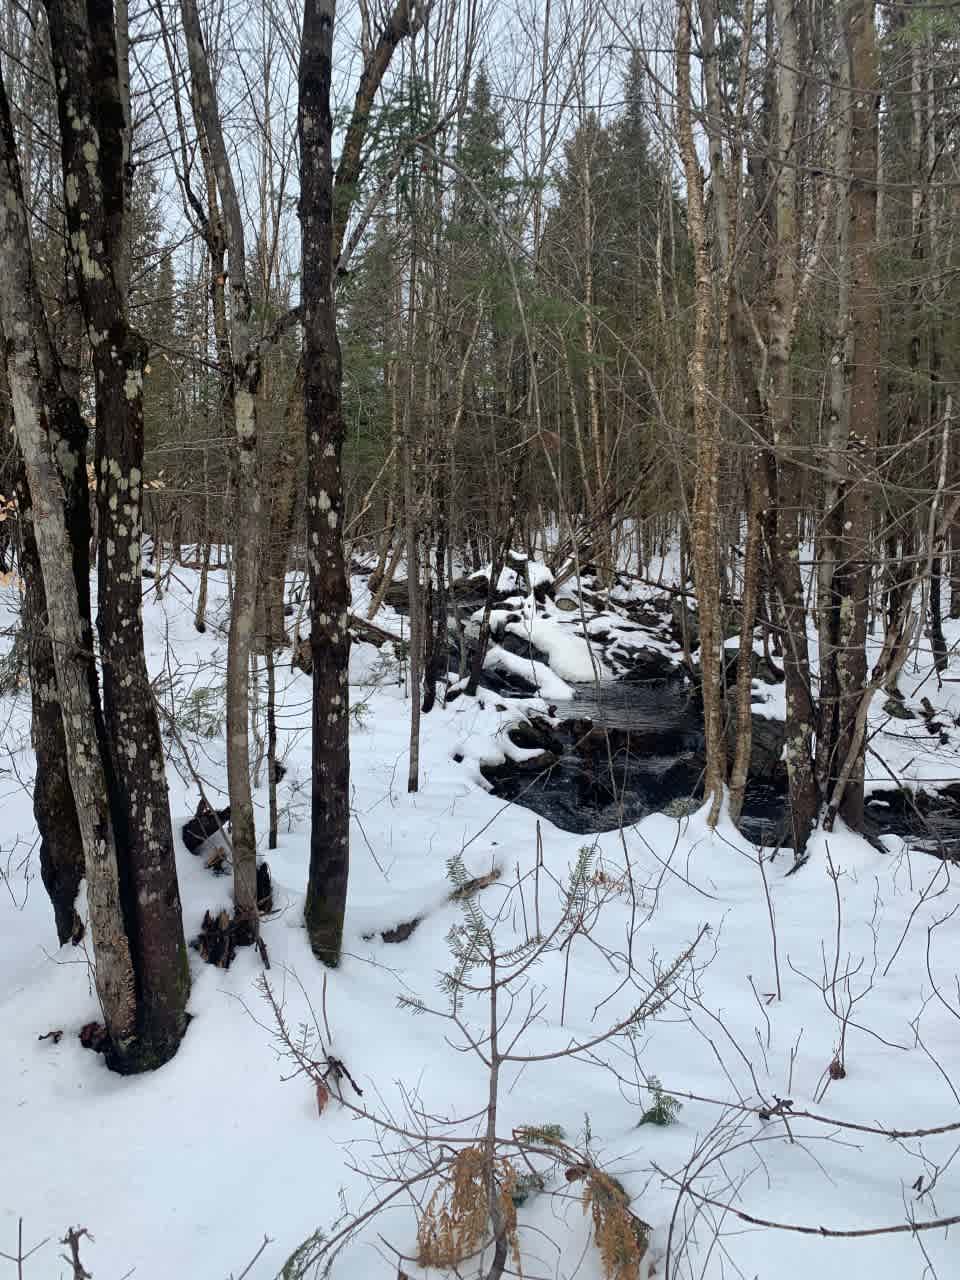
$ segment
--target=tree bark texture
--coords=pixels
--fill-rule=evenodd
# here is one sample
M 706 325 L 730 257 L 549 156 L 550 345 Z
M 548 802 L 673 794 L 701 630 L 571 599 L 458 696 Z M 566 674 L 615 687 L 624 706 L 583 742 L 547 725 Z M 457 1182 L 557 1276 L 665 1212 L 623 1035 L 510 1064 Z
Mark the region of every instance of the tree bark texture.
M 325 963 L 337 965 L 341 949 L 349 867 L 349 659 L 348 592 L 343 546 L 344 500 L 341 461 L 344 432 L 341 353 L 337 334 L 334 285 L 334 190 L 332 160 L 331 83 L 335 0 L 305 0 L 300 66 L 298 124 L 301 166 L 300 218 L 302 233 L 303 376 L 307 474 L 306 483 L 307 554 L 311 613 L 310 641 L 313 666 L 313 751 L 310 867 L 304 918 L 313 951 Z
M 235 912 L 244 928 L 239 937 L 253 942 L 259 930 L 256 876 L 256 835 L 251 783 L 249 732 L 250 704 L 250 662 L 254 649 L 260 564 L 261 506 L 258 452 L 257 393 L 261 379 L 262 361 L 253 328 L 253 308 L 247 277 L 244 222 L 226 146 L 197 6 L 194 0 L 180 0 L 198 127 L 205 139 L 204 159 L 210 203 L 214 185 L 222 212 L 230 288 L 229 344 L 218 343 L 225 413 L 235 432 L 237 448 L 235 472 L 237 519 L 233 544 L 234 584 L 228 639 L 226 706 L 227 728 L 227 774 L 231 813 Z
M 849 397 L 848 476 L 844 500 L 844 556 L 837 570 L 837 597 L 839 615 L 837 668 L 838 724 L 834 769 L 839 774 L 852 750 L 857 757 L 849 769 L 840 812 L 847 824 L 857 830 L 863 819 L 863 743 L 856 731 L 857 713 L 867 681 L 866 633 L 872 569 L 871 541 L 872 519 L 870 479 L 875 463 L 880 413 L 880 298 L 877 286 L 877 169 L 879 153 L 879 69 L 874 0 L 849 0 L 844 11 L 844 30 L 852 95 L 851 118 L 851 188 L 849 206 L 851 376 Z
M 784 653 L 787 711 L 786 757 L 794 853 L 801 856 L 820 807 L 813 762 L 814 707 L 811 690 L 804 593 L 799 561 L 800 534 L 797 501 L 801 477 L 795 455 L 792 355 L 793 351 L 798 253 L 796 143 L 800 82 L 800 44 L 794 0 L 774 0 L 774 15 L 780 47 L 776 92 L 776 165 L 773 196 L 776 240 L 776 261 L 768 309 L 768 408 L 774 457 L 770 469 L 769 541 Z
M 92 659 L 89 626 L 85 623 L 74 571 L 74 551 L 65 516 L 67 502 L 48 427 L 56 373 L 33 270 L 28 223 L 5 86 L 0 79 L 0 192 L 3 215 L 0 225 L 0 317 L 16 433 L 30 495 L 33 528 L 42 574 L 51 649 L 56 677 L 69 775 L 83 846 L 89 918 L 95 956 L 96 987 L 113 1053 L 122 1056 L 133 1048 L 137 1027 L 137 995 L 133 963 L 124 925 L 117 852 L 107 782 L 98 733 L 99 710 L 92 696 L 90 674 Z
M 724 793 L 726 753 L 722 694 L 720 592 L 716 540 L 718 521 L 719 419 L 709 395 L 707 366 L 712 324 L 713 286 L 702 178 L 693 134 L 690 71 L 692 23 L 691 0 L 680 0 L 677 49 L 678 132 L 688 192 L 688 226 L 695 259 L 695 328 L 690 367 L 697 469 L 691 532 L 699 614 L 701 666 L 706 752 L 704 795 L 711 825 L 717 821 Z
M 70 779 L 67 750 L 41 563 L 33 526 L 34 514 L 25 471 L 21 470 L 16 485 L 20 537 L 19 560 L 24 587 L 23 623 L 27 631 L 32 712 L 31 737 L 36 760 L 33 807 L 40 838 L 40 875 L 52 905 L 59 944 L 81 941 L 85 927 L 76 909 L 76 898 L 85 870 L 83 840 Z M 87 528 L 84 549 L 89 545 L 89 518 L 84 468 L 82 492 Z M 77 532 L 67 515 L 66 523 L 73 548 L 79 546 Z M 88 636 L 87 649 L 91 652 L 88 615 L 81 615 Z
M 162 741 L 145 658 L 142 618 L 143 372 L 147 357 L 146 342 L 128 320 L 127 301 L 116 274 L 125 252 L 129 207 L 123 159 L 127 143 L 111 0 L 46 0 L 56 84 L 66 216 L 71 255 L 92 353 L 96 392 L 96 457 L 98 536 L 98 628 L 103 669 L 104 717 L 112 776 L 112 801 L 126 927 L 135 971 L 137 999 L 137 1046 L 117 1064 L 129 1070 L 157 1066 L 174 1054 L 186 1027 L 189 974 L 175 864 Z

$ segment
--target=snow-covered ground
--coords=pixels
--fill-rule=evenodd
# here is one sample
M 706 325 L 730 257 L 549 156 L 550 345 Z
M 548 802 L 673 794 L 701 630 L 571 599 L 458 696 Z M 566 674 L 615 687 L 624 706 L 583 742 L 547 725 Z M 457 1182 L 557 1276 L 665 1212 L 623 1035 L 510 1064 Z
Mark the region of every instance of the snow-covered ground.
M 447 935 L 463 914 L 450 897 L 447 861 L 460 853 L 470 876 L 501 873 L 474 901 L 492 918 L 503 950 L 524 940 L 538 910 L 543 932 L 559 917 L 563 885 L 587 844 L 592 851 L 584 907 L 590 927 L 544 955 L 506 1014 L 505 1037 L 526 1026 L 513 1052 L 537 1057 L 598 1036 L 638 1005 L 644 988 L 709 925 L 664 1008 L 636 1032 L 576 1057 L 507 1066 L 501 1083 L 499 1129 L 552 1124 L 620 1180 L 653 1233 L 647 1263 L 656 1276 L 908 1280 L 958 1274 L 958 1228 L 843 1239 L 756 1227 L 733 1213 L 805 1228 L 852 1231 L 960 1215 L 960 1131 L 893 1139 L 876 1132 L 960 1124 L 960 905 L 954 868 L 891 839 L 885 856 L 845 831 L 815 838 L 808 866 L 789 878 L 790 855 L 763 862 L 727 822 L 711 835 L 699 815 L 680 821 L 656 814 L 634 828 L 584 840 L 488 795 L 478 762 L 496 757 L 520 708 L 501 696 L 464 697 L 424 718 L 420 792 L 406 793 L 409 701 L 390 653 L 354 645 L 352 701 L 364 704 L 352 733 L 352 866 L 344 964 L 325 977 L 308 950 L 300 920 L 308 857 L 310 679 L 282 667 L 279 724 L 287 772 L 280 786 L 281 846 L 269 855 L 277 909 L 264 925 L 272 985 L 292 1029 L 326 1010 L 335 1053 L 364 1092 L 356 1102 L 382 1121 L 452 1140 L 476 1133 L 488 1093 L 487 1071 L 451 1024 L 398 1006 L 398 996 L 446 1007 L 437 974 L 450 964 Z M 228 972 L 207 966 L 191 951 L 193 1021 L 176 1059 L 152 1076 L 118 1079 L 76 1036 L 98 1013 L 84 954 L 56 947 L 51 911 L 39 880 L 30 792 L 29 695 L 0 698 L 0 1023 L 4 1029 L 0 1066 L 0 1255 L 15 1255 L 21 1218 L 24 1249 L 48 1240 L 22 1267 L 27 1279 L 69 1274 L 58 1240 L 69 1225 L 89 1228 L 81 1256 L 95 1279 L 238 1276 L 268 1236 L 250 1277 L 270 1280 L 301 1240 L 367 1208 L 417 1167 L 405 1137 L 332 1101 L 319 1116 L 314 1087 L 279 1054 L 256 953 L 242 950 Z M 150 664 L 211 798 L 223 797 L 222 691 L 225 635 L 192 628 L 195 574 L 177 568 L 161 601 L 151 588 L 144 603 Z M 518 1210 L 525 1276 L 598 1279 L 602 1272 L 577 1184 L 548 1173 L 546 1189 Z M 331 1274 L 339 1280 L 415 1277 L 416 1205 L 402 1194 L 336 1257 Z M 960 778 L 960 760 L 918 721 L 890 721 L 876 708 L 871 775 L 890 786 L 887 768 L 909 781 Z M 196 936 L 205 909 L 229 903 L 229 885 L 179 846 L 178 861 L 187 935 Z M 960 685 L 937 687 L 924 654 L 900 683 L 951 717 L 960 713 Z M 168 778 L 176 831 L 196 807 L 196 788 L 172 744 Z M 651 1076 L 684 1105 L 674 1125 L 639 1125 Z M 380 932 L 419 916 L 422 923 L 404 943 L 384 943 Z M 537 647 L 583 660 L 538 621 Z M 466 1024 L 485 1035 L 486 1005 L 466 1002 Z M 211 614 L 222 608 L 226 583 L 214 574 Z M 787 1098 L 793 1119 L 757 1116 Z M 266 785 L 257 790 L 259 828 L 266 836 Z M 846 1078 L 828 1075 L 840 1053 Z

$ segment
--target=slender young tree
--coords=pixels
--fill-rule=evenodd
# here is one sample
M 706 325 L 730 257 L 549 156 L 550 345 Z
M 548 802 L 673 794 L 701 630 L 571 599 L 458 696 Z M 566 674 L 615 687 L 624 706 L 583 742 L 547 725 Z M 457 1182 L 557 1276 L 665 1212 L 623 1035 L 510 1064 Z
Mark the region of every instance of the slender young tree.
M 837 665 L 838 727 L 831 778 L 847 771 L 840 813 L 855 830 L 862 824 L 864 757 L 862 735 L 857 732 L 858 715 L 867 680 L 867 626 L 871 580 L 872 502 L 868 478 L 874 474 L 880 415 L 881 312 L 877 280 L 877 175 L 880 95 L 875 0 L 848 0 L 844 12 L 844 34 L 852 92 L 850 157 L 851 179 L 849 210 L 851 380 L 849 396 L 848 475 L 843 494 L 844 525 L 843 556 L 834 574 L 839 618 Z
M 399 0 L 365 59 L 335 179 L 332 154 L 331 80 L 336 0 L 305 0 L 299 71 L 298 125 L 301 187 L 299 208 L 302 236 L 303 413 L 306 443 L 306 524 L 311 617 L 310 642 L 313 665 L 311 855 L 304 919 L 313 951 L 328 964 L 339 963 L 349 871 L 349 599 L 343 541 L 344 491 L 341 460 L 344 436 L 341 351 L 337 330 L 335 287 L 336 267 L 361 171 L 361 153 L 373 102 L 398 43 L 417 29 L 408 0 Z
M 198 130 L 204 135 L 201 147 L 210 204 L 204 223 L 209 225 L 217 219 L 215 195 L 223 214 L 222 230 L 229 278 L 228 341 L 218 343 L 223 387 L 223 408 L 236 437 L 236 499 L 240 518 L 235 522 L 233 545 L 234 585 L 228 642 L 227 685 L 227 766 L 234 872 L 234 900 L 237 922 L 243 926 L 238 936 L 252 942 L 258 935 L 259 919 L 257 897 L 256 834 L 252 794 L 249 737 L 250 695 L 250 661 L 254 646 L 260 564 L 261 502 L 259 477 L 257 399 L 262 370 L 262 353 L 253 321 L 253 306 L 248 271 L 244 219 L 222 128 L 219 106 L 195 0 L 180 0 L 192 86 L 191 96 Z
M 691 82 L 692 0 L 679 0 L 676 66 L 679 142 L 687 186 L 689 234 L 694 251 L 696 280 L 695 329 L 690 365 L 697 472 L 692 525 L 695 575 L 699 609 L 702 687 L 706 738 L 706 771 L 703 794 L 710 805 L 710 823 L 717 821 L 724 792 L 726 765 L 722 699 L 720 589 L 717 559 L 719 439 L 719 417 L 708 390 L 708 354 L 713 306 L 713 288 L 702 174 L 698 160 L 692 122 Z

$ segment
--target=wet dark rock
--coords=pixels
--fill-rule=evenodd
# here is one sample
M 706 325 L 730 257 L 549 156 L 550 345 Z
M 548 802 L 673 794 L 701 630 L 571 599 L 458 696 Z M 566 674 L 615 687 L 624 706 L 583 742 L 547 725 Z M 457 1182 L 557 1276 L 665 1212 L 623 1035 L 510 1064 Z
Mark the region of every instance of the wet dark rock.
M 452 605 L 464 612 L 472 612 L 485 606 L 488 588 L 488 579 L 483 575 L 456 579 L 448 586 L 448 598 Z M 408 585 L 405 579 L 393 581 L 387 589 L 384 596 L 384 603 L 404 614 L 408 612 Z M 494 603 L 497 604 L 516 595 L 515 590 L 494 593 Z
M 775 664 L 767 660 L 764 655 L 753 650 L 751 654 L 751 672 L 752 678 L 771 686 L 777 686 L 786 679 L 783 670 Z M 728 690 L 736 683 L 739 669 L 739 648 L 725 650 L 724 659 L 725 679 Z
M 422 917 L 418 916 L 407 922 L 403 922 L 392 928 L 383 930 L 380 935 L 383 942 L 389 944 L 396 944 L 404 942 L 410 938 L 422 921 Z M 373 935 L 364 935 L 368 939 Z
M 672 637 L 672 622 L 669 601 L 664 597 L 661 608 L 657 608 L 656 604 L 634 603 L 616 603 L 617 611 L 623 614 L 639 629 L 659 634 L 661 638 L 666 639 Z M 621 630 L 628 629 L 622 626 Z
M 587 835 L 632 824 L 653 811 L 677 817 L 690 812 L 702 795 L 704 756 L 702 717 L 698 700 L 673 681 L 654 688 L 607 686 L 608 704 L 582 701 L 592 715 L 571 715 L 554 723 L 533 716 L 511 727 L 508 735 L 516 745 L 539 751 L 531 760 L 481 766 L 496 795 L 526 806 L 565 830 Z M 881 835 L 894 834 L 909 839 L 913 848 L 950 861 L 960 859 L 960 785 L 959 781 L 935 792 L 894 789 L 872 793 L 867 799 L 864 834 L 882 850 Z M 781 759 L 785 728 L 781 721 L 753 716 L 750 776 L 739 828 L 757 845 L 789 849 L 791 840 L 785 767 Z M 729 747 L 736 745 L 730 729 Z
M 534 681 L 523 676 L 503 665 L 497 663 L 496 656 L 494 652 L 492 656 L 488 655 L 487 663 L 484 668 L 481 684 L 490 692 L 506 697 L 528 697 L 536 694 L 539 688 Z
M 546 720 L 531 713 L 528 718 L 517 723 L 508 730 L 508 736 L 513 744 L 523 749 L 555 752 L 558 756 L 564 749 L 564 743 L 561 737 Z
M 197 951 L 205 962 L 219 968 L 228 969 L 235 956 L 237 944 L 235 922 L 224 908 L 215 914 L 207 910 L 204 915 L 198 936 L 191 941 L 190 946 Z
M 781 760 L 785 737 L 785 726 L 783 721 L 754 715 L 752 719 L 751 750 L 749 773 L 750 778 L 760 780 L 766 783 L 785 780 L 785 767 Z M 728 750 L 732 754 L 736 748 L 735 721 L 731 714 L 728 724 L 727 736 Z
M 502 779 L 512 779 L 518 776 L 528 777 L 550 769 L 557 764 L 559 758 L 554 752 L 544 751 L 520 760 L 506 760 L 497 764 L 483 764 L 482 774 L 492 783 Z
M 638 647 L 626 649 L 617 647 L 612 650 L 608 657 L 617 670 L 618 678 L 628 683 L 636 683 L 677 679 L 682 677 L 683 669 L 678 661 L 659 650 L 645 647 Z
M 547 654 L 536 646 L 528 639 L 510 630 L 503 630 L 496 636 L 496 643 L 503 649 L 525 660 L 532 660 L 549 666 L 549 659 Z M 521 621 L 517 617 L 514 621 Z
M 893 718 L 904 720 L 912 720 L 916 718 L 915 714 L 902 701 L 892 695 L 885 702 L 882 709 L 885 713 Z
M 565 829 L 585 834 L 631 824 L 653 811 L 688 809 L 702 793 L 704 750 L 702 714 L 698 698 L 677 680 L 651 685 L 605 684 L 599 703 L 585 696 L 555 710 L 574 710 L 579 703 L 592 711 L 590 715 L 569 715 L 553 723 L 541 717 L 528 717 L 509 729 L 511 742 L 544 753 L 530 764 L 507 761 L 481 769 L 498 796 L 521 803 Z M 783 724 L 754 716 L 751 782 L 747 794 L 744 825 L 754 839 L 777 842 L 783 826 L 786 780 L 780 757 L 783 745 Z
M 221 827 L 230 820 L 230 806 L 216 812 L 205 800 L 201 798 L 194 817 L 182 826 L 181 833 L 184 844 L 192 854 L 198 854 L 206 841 L 220 831 Z

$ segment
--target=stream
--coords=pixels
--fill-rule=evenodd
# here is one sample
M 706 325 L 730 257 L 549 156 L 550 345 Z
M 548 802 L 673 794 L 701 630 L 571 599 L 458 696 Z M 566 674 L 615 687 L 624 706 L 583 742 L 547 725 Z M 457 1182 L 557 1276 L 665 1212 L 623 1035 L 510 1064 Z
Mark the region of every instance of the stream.
M 702 791 L 704 735 L 701 707 L 690 686 L 681 679 L 636 683 L 612 682 L 552 704 L 552 723 L 538 717 L 510 732 L 514 744 L 541 752 L 529 760 L 484 766 L 483 772 L 497 796 L 523 805 L 567 831 L 590 835 L 631 825 L 651 812 L 666 811 L 678 817 L 694 808 Z M 935 793 L 890 790 L 872 792 L 866 806 L 865 834 L 874 840 L 889 834 L 907 837 L 912 846 L 950 859 L 960 855 L 960 785 Z M 754 750 L 740 829 L 751 842 L 765 847 L 790 845 L 785 767 L 780 763 L 783 723 L 754 716 Z
M 495 796 L 523 805 L 567 831 L 588 835 L 628 826 L 656 811 L 680 817 L 700 807 L 705 751 L 702 709 L 694 690 L 664 644 L 678 637 L 669 602 L 649 600 L 640 604 L 611 604 L 584 593 L 581 608 L 605 621 L 603 628 L 590 630 L 591 641 L 620 678 L 580 687 L 572 698 L 553 702 L 549 719 L 533 714 L 507 731 L 513 745 L 524 750 L 519 759 L 481 766 Z M 935 791 L 890 788 L 871 792 L 865 806 L 863 834 L 878 846 L 883 835 L 903 836 L 911 847 L 951 860 L 960 858 L 960 780 Z M 754 713 L 749 777 L 739 828 L 750 841 L 762 847 L 791 847 L 786 770 L 782 762 L 783 722 Z M 493 639 L 514 658 L 547 662 L 548 656 L 536 651 L 517 625 L 531 605 L 519 596 L 498 592 L 498 607 L 512 612 Z M 515 662 L 486 664 L 483 685 L 494 694 L 520 698 L 536 693 L 538 685 Z M 486 586 L 472 578 L 455 581 L 450 595 L 469 611 L 482 607 Z M 397 582 L 389 589 L 389 602 L 402 613 L 406 610 L 406 583 Z M 756 677 L 768 683 L 778 678 L 769 666 L 758 662 Z M 450 670 L 458 670 L 459 648 L 451 638 Z M 650 634 L 650 646 L 628 642 L 637 632 Z M 732 755 L 735 744 L 730 734 L 727 751 Z

